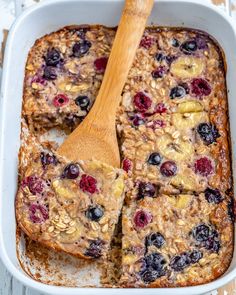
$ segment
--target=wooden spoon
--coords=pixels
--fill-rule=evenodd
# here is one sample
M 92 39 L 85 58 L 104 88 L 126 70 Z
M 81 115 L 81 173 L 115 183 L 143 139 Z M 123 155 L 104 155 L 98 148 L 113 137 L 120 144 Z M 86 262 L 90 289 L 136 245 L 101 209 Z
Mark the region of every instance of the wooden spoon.
M 115 167 L 120 167 L 120 155 L 118 146 L 115 121 L 116 121 L 116 110 L 120 103 L 121 95 L 129 70 L 132 64 L 146 24 L 147 19 L 152 9 L 154 0 L 126 0 L 122 15 L 113 45 L 101 87 L 99 93 L 93 106 L 89 113 L 81 124 L 75 129 L 58 149 L 59 154 L 66 157 L 71 161 L 96 159 Z

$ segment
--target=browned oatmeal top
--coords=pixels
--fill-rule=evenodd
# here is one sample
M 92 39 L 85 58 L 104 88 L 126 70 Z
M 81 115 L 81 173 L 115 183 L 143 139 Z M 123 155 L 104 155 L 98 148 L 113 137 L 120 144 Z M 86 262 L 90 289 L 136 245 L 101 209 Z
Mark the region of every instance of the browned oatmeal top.
M 197 285 L 214 280 L 225 272 L 231 261 L 233 250 L 233 207 L 228 110 L 224 63 L 220 48 L 214 40 L 203 32 L 187 29 L 159 28 L 146 28 L 122 94 L 122 102 L 117 114 L 117 129 L 120 139 L 120 149 L 123 161 L 122 166 L 126 173 L 126 193 L 122 219 L 122 268 L 117 272 L 122 275 L 118 285 L 131 287 L 146 286 L 156 287 Z M 55 126 L 62 129 L 71 130 L 86 116 L 98 93 L 115 33 L 115 29 L 98 26 L 67 27 L 43 37 L 36 41 L 29 54 L 26 67 L 24 89 L 23 116 L 26 120 L 31 133 L 38 137 L 42 128 L 50 129 Z M 19 208 L 17 212 L 18 222 L 29 217 L 24 209 L 29 197 L 19 188 L 18 199 Z M 112 203 L 112 194 L 104 207 L 115 206 L 112 210 L 108 210 L 108 219 L 118 215 L 122 200 L 119 204 Z M 36 236 L 20 222 L 22 229 L 33 239 L 42 242 L 40 238 Z M 116 248 L 112 248 L 108 256 L 120 258 Z M 104 186 L 115 182 L 116 178 L 103 179 Z M 102 234 L 99 228 L 93 229 L 96 238 Z M 86 232 L 88 236 L 93 232 L 92 227 L 87 227 Z M 113 261 L 108 269 L 121 265 Z M 43 171 L 35 165 L 35 174 Z M 55 248 L 55 243 L 51 241 L 47 245 Z M 65 186 L 65 180 L 59 180 L 61 186 Z M 47 232 L 42 229 L 39 236 L 43 236 Z M 114 227 L 110 229 L 109 242 L 113 231 Z M 82 218 L 77 225 L 85 224 Z M 28 164 L 24 176 L 28 176 Z M 104 202 L 104 194 L 99 201 Z M 86 167 L 82 167 L 82 172 L 86 171 Z M 32 229 L 38 226 L 32 223 Z M 35 159 L 40 157 L 36 152 Z

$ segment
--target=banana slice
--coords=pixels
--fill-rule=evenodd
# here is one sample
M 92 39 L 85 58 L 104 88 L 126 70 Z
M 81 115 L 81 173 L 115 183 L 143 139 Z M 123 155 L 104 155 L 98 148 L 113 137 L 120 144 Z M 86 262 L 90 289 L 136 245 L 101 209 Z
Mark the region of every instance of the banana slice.
M 163 156 L 167 158 L 179 162 L 177 161 L 187 160 L 194 154 L 194 150 L 193 145 L 189 142 L 184 141 L 179 138 L 175 139 L 175 140 L 170 136 L 166 134 L 162 136 L 157 139 L 157 145 L 160 152 Z
M 180 130 L 183 129 L 190 129 L 194 128 L 202 122 L 209 122 L 208 117 L 206 112 L 197 112 L 195 113 L 183 113 L 185 114 L 180 113 L 176 113 L 172 115 L 172 123 L 175 127 L 176 128 Z
M 186 208 L 188 205 L 191 199 L 191 196 L 187 195 L 179 195 L 178 198 L 176 205 L 177 208 L 182 209 Z
M 202 59 L 196 57 L 190 56 L 181 56 L 175 61 L 171 64 L 171 68 L 170 70 L 172 74 L 178 77 L 183 78 L 191 78 L 199 76 L 203 71 L 205 67 L 205 65 L 202 60 Z
M 77 226 L 72 233 L 61 232 L 59 236 L 58 234 L 57 240 L 62 243 L 71 244 L 77 241 L 81 238 L 81 229 Z
M 55 180 L 52 182 L 52 186 L 54 190 L 57 195 L 58 198 L 62 200 L 65 199 L 76 199 L 78 196 L 79 195 L 72 191 L 74 190 L 69 189 L 62 184 L 63 183 L 59 181 L 61 180 Z
M 200 102 L 191 100 L 192 101 L 186 101 L 179 104 L 178 103 L 177 112 L 182 113 L 184 113 L 199 112 L 203 111 L 203 107 Z
M 196 189 L 197 185 L 197 180 L 191 176 L 189 175 L 178 174 L 171 179 L 171 183 L 174 187 L 179 188 L 186 191 L 194 191 Z

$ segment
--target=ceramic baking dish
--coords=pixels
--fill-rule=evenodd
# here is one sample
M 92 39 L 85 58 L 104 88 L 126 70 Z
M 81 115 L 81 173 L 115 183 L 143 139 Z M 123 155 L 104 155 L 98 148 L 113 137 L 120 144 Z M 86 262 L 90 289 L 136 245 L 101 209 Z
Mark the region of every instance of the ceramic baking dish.
M 84 288 L 71 288 L 51 286 L 37 282 L 30 278 L 21 268 L 16 255 L 16 230 L 14 204 L 14 200 L 17 187 L 17 157 L 20 144 L 20 126 L 22 91 L 24 72 L 24 67 L 28 51 L 36 39 L 47 33 L 54 31 L 66 25 L 86 23 L 103 24 L 110 26 L 117 25 L 120 16 L 123 0 L 50 0 L 25 11 L 16 21 L 11 29 L 6 46 L 1 94 L 0 121 L 0 255 L 8 270 L 23 284 L 49 294 L 64 294 L 68 295 L 77 294 L 163 294 L 168 295 L 201 294 L 217 288 L 227 283 L 236 276 L 236 257 L 235 253 L 229 269 L 222 277 L 211 283 L 195 287 L 178 288 L 172 289 L 167 288 L 159 289 L 118 289 Z M 235 115 L 236 105 L 236 27 L 233 21 L 225 14 L 209 4 L 201 4 L 195 0 L 158 0 L 155 4 L 149 23 L 166 26 L 189 27 L 203 30 L 215 37 L 221 45 L 225 53 L 228 67 L 227 76 L 228 95 L 232 145 L 233 163 L 234 174 L 236 175 L 235 159 L 236 121 Z

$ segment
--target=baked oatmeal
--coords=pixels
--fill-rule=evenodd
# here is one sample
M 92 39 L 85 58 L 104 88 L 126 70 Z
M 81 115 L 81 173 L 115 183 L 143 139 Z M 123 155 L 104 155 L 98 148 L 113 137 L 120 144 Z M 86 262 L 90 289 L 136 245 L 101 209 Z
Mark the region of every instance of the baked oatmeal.
M 83 162 L 72 163 L 57 155 L 54 151 L 46 149 L 36 143 L 35 147 L 31 142 L 33 154 L 30 162 L 21 176 L 16 202 L 16 209 L 17 221 L 24 232 L 34 240 L 54 249 L 67 252 L 73 255 L 89 259 L 94 258 L 106 257 L 110 244 L 114 229 L 117 224 L 124 197 L 123 191 L 124 187 L 124 177 L 122 170 L 113 168 L 107 165 L 95 160 Z M 28 141 L 36 142 L 35 138 L 29 135 Z
M 122 166 L 126 173 L 125 198 L 122 217 L 122 244 L 114 237 L 116 247 L 109 252 L 108 257 L 121 257 L 118 247 L 122 247 L 122 262 L 113 261 L 110 267 L 120 268 L 111 273 L 104 281 L 104 286 L 109 285 L 109 276 L 113 286 L 136 287 L 169 287 L 198 285 L 214 280 L 226 271 L 232 258 L 234 225 L 232 177 L 229 132 L 227 96 L 223 55 L 218 45 L 210 36 L 198 30 L 150 27 L 145 30 L 132 67 L 123 90 L 121 104 L 117 114 L 117 129 L 122 160 Z M 115 29 L 102 26 L 86 26 L 67 27 L 39 39 L 32 48 L 29 54 L 26 66 L 24 88 L 23 115 L 31 132 L 38 137 L 42 129 L 54 127 L 65 130 L 73 130 L 86 115 L 94 102 L 100 87 L 115 34 Z M 107 187 L 117 181 L 114 177 L 104 178 L 97 172 L 93 175 L 93 169 L 80 163 L 78 180 L 67 180 L 62 175 L 68 163 L 64 160 L 56 164 L 48 164 L 46 172 L 42 161 L 53 159 L 56 154 L 49 149 L 46 154 L 33 153 L 32 158 L 36 160 L 33 166 L 23 168 L 24 181 L 20 185 L 17 200 L 17 218 L 22 229 L 33 239 L 42 242 L 50 227 L 29 221 L 25 208 L 30 208 L 28 176 L 36 173 L 45 181 L 51 174 L 60 187 L 69 186 L 70 190 L 73 182 L 80 182 L 83 174 L 88 174 Z M 89 216 L 83 212 L 83 218 L 77 220 L 79 228 L 91 223 L 86 229 L 86 238 L 92 233 L 107 242 L 103 252 L 107 254 L 114 227 L 109 228 L 109 238 L 103 238 L 100 226 L 93 231 L 92 225 L 101 223 L 87 220 Z M 122 196 L 115 200 L 112 191 L 104 205 L 109 218 L 115 217 L 116 223 L 122 203 Z M 68 246 L 51 236 L 48 246 L 56 248 L 59 242 L 61 251 Z M 56 196 L 52 181 L 48 190 L 54 194 L 53 200 L 58 200 L 54 208 L 57 211 L 61 204 L 60 195 Z M 89 249 L 88 238 L 76 250 L 78 255 L 86 256 L 82 249 Z M 80 195 L 93 204 L 98 199 L 85 195 L 80 186 L 75 195 Z M 74 248 L 69 246 L 66 251 L 73 254 Z M 74 212 L 68 206 L 67 215 Z M 65 232 L 56 229 L 59 236 Z M 115 272 L 121 279 L 114 279 Z

